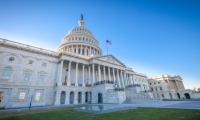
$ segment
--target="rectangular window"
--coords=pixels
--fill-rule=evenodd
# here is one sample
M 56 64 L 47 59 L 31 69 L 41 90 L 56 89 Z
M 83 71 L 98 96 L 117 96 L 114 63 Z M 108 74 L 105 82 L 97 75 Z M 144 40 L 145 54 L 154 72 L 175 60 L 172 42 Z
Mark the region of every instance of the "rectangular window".
M 24 72 L 24 80 L 26 81 L 30 81 L 31 77 L 31 72 Z
M 5 67 L 3 70 L 2 75 L 2 79 L 7 80 L 9 79 L 12 73 L 12 71 L 11 67 Z
M 24 102 L 26 94 L 26 92 L 20 92 L 19 95 L 19 100 L 20 102 Z
M 162 90 L 162 87 L 160 87 L 160 90 Z
M 38 72 L 38 77 L 39 81 L 45 81 L 47 76 L 48 75 L 44 72 L 40 72 L 39 74 Z
M 35 97 L 35 101 L 37 102 L 41 101 L 41 92 L 36 92 Z

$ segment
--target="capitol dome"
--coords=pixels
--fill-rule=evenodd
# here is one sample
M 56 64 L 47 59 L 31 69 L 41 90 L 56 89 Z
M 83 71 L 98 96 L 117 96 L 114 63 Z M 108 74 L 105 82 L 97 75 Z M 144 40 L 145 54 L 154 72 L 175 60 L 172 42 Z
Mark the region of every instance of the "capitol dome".
M 100 47 L 98 42 L 91 32 L 85 27 L 84 18 L 83 20 L 83 15 L 81 15 L 80 20 L 78 22 L 78 26 L 69 31 L 67 35 L 65 36 L 64 37 L 59 48 L 58 49 L 59 52 L 64 53 L 71 53 L 83 56 L 92 57 L 98 56 L 102 55 L 102 51 Z

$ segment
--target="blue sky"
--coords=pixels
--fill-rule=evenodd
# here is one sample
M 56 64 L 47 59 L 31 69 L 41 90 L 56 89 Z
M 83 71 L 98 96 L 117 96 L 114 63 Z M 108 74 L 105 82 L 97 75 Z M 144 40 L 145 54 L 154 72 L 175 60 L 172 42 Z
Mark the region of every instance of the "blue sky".
M 104 52 L 106 55 L 106 47 L 105 40 L 107 39 L 111 40 L 113 44 L 109 48 L 109 53 L 114 55 L 120 60 L 138 72 L 144 73 L 150 77 L 165 74 L 175 75 L 177 74 L 181 75 L 184 81 L 186 88 L 200 87 L 200 6 L 200 2 L 197 0 L 140 0 L 120 0 L 122 1 L 114 0 L 53 0 L 0 0 L 0 37 L 52 50 L 55 50 L 59 45 L 63 37 L 68 31 L 70 29 L 77 25 L 77 21 L 83 12 L 86 24 L 86 25 L 93 33 L 99 41 Z

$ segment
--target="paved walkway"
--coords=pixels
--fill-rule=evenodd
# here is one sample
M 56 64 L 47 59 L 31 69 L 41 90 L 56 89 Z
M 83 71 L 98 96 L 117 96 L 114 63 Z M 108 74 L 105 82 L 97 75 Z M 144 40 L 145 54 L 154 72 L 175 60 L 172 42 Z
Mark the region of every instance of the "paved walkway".
M 87 105 L 79 107 L 77 107 L 74 109 L 81 111 L 91 112 L 98 113 L 105 113 L 117 111 L 132 109 L 136 109 L 140 107 L 151 108 L 169 108 L 186 109 L 199 109 L 200 111 L 200 101 L 168 101 L 150 100 L 136 100 L 138 101 L 134 101 L 130 104 L 103 104 L 101 105 L 97 104 Z

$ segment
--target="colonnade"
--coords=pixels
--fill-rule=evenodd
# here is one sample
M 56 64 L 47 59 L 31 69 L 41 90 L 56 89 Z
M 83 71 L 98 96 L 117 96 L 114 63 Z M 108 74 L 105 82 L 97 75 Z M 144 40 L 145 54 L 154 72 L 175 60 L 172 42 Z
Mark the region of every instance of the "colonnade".
M 64 84 L 68 86 L 80 86 L 84 87 L 88 85 L 91 86 L 95 85 L 95 83 L 100 83 L 98 82 L 106 81 L 111 82 L 115 84 L 117 88 L 125 88 L 126 86 L 133 85 L 134 83 L 134 74 L 129 74 L 123 69 L 121 69 L 117 67 L 112 67 L 99 64 L 86 64 L 80 63 L 73 61 L 67 61 L 61 60 L 59 68 L 59 77 L 58 84 L 60 84 L 60 86 L 63 82 L 63 68 L 64 64 L 67 64 L 67 68 L 68 70 L 66 74 L 67 76 L 67 84 Z M 71 78 L 72 68 L 72 63 L 75 67 L 75 78 Z M 81 84 L 79 85 L 80 81 L 80 79 L 77 77 L 80 75 L 82 76 L 81 81 Z M 81 74 L 79 73 L 80 69 L 78 68 L 81 68 Z M 73 82 L 72 84 L 72 79 L 74 79 Z

